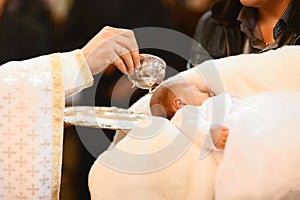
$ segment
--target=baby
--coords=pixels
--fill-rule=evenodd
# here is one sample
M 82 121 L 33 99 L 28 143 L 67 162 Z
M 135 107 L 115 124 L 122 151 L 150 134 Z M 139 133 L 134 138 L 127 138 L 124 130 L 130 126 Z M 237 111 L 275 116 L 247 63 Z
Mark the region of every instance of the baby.
M 172 81 L 166 82 L 156 88 L 152 95 L 150 102 L 150 109 L 153 116 L 163 117 L 169 119 L 169 120 L 175 115 L 176 111 L 182 108 L 186 105 L 201 106 L 203 102 L 209 98 L 210 96 L 208 91 L 202 91 L 197 87 L 185 81 L 181 80 L 180 81 L 176 80 L 177 81 Z M 220 125 L 216 126 L 210 130 L 211 135 L 216 147 L 223 150 L 225 147 L 229 131 L 230 130 L 226 127 Z

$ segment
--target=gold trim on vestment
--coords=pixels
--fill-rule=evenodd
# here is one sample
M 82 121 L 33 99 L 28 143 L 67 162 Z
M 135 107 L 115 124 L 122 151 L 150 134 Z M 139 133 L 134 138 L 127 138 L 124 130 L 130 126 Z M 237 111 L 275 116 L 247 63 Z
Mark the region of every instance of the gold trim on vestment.
M 72 52 L 76 58 L 76 60 L 80 70 L 79 71 L 79 72 L 84 79 L 85 83 L 91 83 L 93 80 L 91 75 L 90 74 L 90 70 L 88 65 L 86 61 L 86 59 L 83 53 L 81 53 L 83 52 L 79 50 L 76 50 L 72 51 Z
M 82 69 L 84 65 L 85 62 L 85 58 L 83 54 L 80 50 L 76 50 L 72 51 L 72 52 L 76 58 L 77 63 L 79 67 L 79 69 Z
M 52 172 L 51 195 L 51 200 L 59 200 L 59 196 L 61 179 L 62 159 L 63 143 L 63 122 L 64 100 L 64 92 L 63 77 L 62 60 L 60 54 L 56 53 L 50 55 L 50 59 L 52 71 Z

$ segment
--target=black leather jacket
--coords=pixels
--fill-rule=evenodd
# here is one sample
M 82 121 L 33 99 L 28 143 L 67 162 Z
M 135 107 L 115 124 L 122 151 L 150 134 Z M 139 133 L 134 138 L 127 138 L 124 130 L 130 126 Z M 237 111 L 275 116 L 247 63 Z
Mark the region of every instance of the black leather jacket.
M 244 42 L 245 35 L 240 29 L 240 24 L 237 18 L 242 6 L 238 0 L 227 0 L 225 1 L 220 1 L 213 6 L 213 8 L 202 16 L 198 23 L 194 37 L 198 44 L 194 44 L 192 47 L 190 59 L 187 68 L 191 67 L 201 63 L 206 60 L 225 57 L 233 55 L 241 54 Z M 279 46 L 280 47 L 284 45 L 300 45 L 300 1 L 296 0 L 291 14 L 285 37 L 280 41 Z

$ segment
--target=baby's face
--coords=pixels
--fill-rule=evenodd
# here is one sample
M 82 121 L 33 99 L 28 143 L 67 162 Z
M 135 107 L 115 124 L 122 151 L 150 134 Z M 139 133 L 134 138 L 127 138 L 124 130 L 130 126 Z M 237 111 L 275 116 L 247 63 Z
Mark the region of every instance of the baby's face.
M 197 99 L 196 105 L 201 106 L 199 105 L 203 105 L 201 104 L 210 97 L 208 93 L 203 92 L 199 90 L 200 89 L 195 86 L 192 86 L 193 91 L 196 97 L 196 101 Z
M 181 98 L 184 104 L 189 105 L 200 106 L 205 100 L 209 98 L 209 94 L 208 93 L 204 93 L 199 90 L 196 86 L 192 85 L 188 87 L 183 87 L 178 97 Z

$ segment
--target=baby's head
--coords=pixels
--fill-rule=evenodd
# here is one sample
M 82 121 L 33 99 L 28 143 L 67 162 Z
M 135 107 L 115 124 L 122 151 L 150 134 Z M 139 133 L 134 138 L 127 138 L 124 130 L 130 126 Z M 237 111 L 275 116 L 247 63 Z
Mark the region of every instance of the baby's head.
M 162 117 L 169 119 L 173 117 L 177 110 L 181 108 L 185 105 L 192 105 L 199 106 L 209 97 L 209 93 L 200 91 L 195 85 L 192 85 L 185 81 L 181 80 L 171 81 L 162 84 L 157 88 L 155 90 L 152 95 L 150 102 L 150 107 L 152 115 Z

